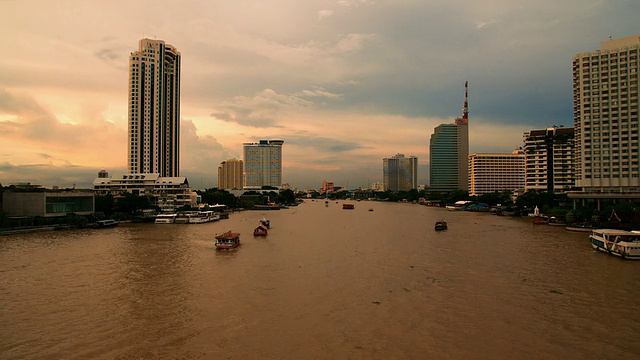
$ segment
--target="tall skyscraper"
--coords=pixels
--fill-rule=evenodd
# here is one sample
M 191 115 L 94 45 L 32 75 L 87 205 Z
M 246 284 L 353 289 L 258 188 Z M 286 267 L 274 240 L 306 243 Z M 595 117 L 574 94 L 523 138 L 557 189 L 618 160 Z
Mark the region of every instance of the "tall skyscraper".
M 243 144 L 244 160 L 244 189 L 260 189 L 264 186 L 281 188 L 282 184 L 282 150 L 283 140 L 261 140 L 258 142 L 249 142 Z
M 398 154 L 390 158 L 383 158 L 383 182 L 384 190 L 389 191 L 408 191 L 412 189 L 417 189 L 417 169 L 418 159 L 414 156 L 406 157 L 402 154 Z
M 459 189 L 467 192 L 469 187 L 468 180 L 469 165 L 468 160 L 469 153 L 468 130 L 468 82 L 465 82 L 465 98 L 461 118 L 456 118 L 454 124 L 442 124 L 435 128 L 430 140 L 430 191 L 441 192 L 447 192 Z
M 487 154 L 471 154 L 469 157 L 469 182 L 470 186 L 469 193 L 473 196 L 493 193 L 497 191 L 510 190 L 514 191 L 525 188 L 525 156 L 523 150 L 516 150 L 510 154 L 489 153 Z
M 567 192 L 575 187 L 575 178 L 573 166 L 574 148 L 574 128 L 558 128 L 552 127 L 541 130 L 532 130 L 523 134 L 524 151 L 526 158 L 526 165 L 525 190 L 542 190 L 551 193 Z
M 129 172 L 133 174 L 144 173 L 157 173 L 164 177 L 179 177 L 180 113 L 180 70 L 181 54 L 173 47 L 160 40 L 142 39 L 139 43 L 139 50 L 132 52 L 129 58 L 129 104 L 128 123 L 129 145 L 128 156 Z
M 638 113 L 638 81 L 640 34 L 629 37 L 601 42 L 599 50 L 577 54 L 573 58 L 573 90 L 575 149 L 574 163 L 575 169 L 576 185 L 588 193 L 627 192 L 640 192 L 639 140 L 638 135 L 639 120 Z
M 222 162 L 218 168 L 218 189 L 232 190 L 236 189 L 239 190 L 244 188 L 243 161 L 235 159 L 231 159 Z

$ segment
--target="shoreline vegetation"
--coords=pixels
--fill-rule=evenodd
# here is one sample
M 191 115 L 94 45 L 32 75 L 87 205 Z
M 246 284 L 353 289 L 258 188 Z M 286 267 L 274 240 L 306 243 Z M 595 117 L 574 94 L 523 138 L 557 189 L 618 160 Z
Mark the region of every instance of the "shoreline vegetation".
M 225 190 L 214 188 L 196 192 L 201 196 L 204 207 L 194 208 L 187 206 L 176 209 L 175 212 L 200 210 L 210 210 L 206 204 L 221 204 L 226 206 L 226 213 L 248 209 L 257 209 L 274 204 L 294 205 L 306 201 L 327 200 L 375 201 L 404 203 L 445 208 L 457 207 L 457 211 L 487 212 L 494 215 L 521 218 L 530 218 L 537 224 L 546 224 L 566 227 L 569 231 L 589 231 L 594 228 L 614 228 L 628 230 L 640 230 L 640 203 L 633 200 L 625 200 L 602 204 L 600 209 L 592 204 L 577 206 L 564 194 L 548 193 L 544 191 L 531 190 L 515 198 L 510 190 L 477 196 L 470 196 L 466 191 L 458 190 L 446 193 L 437 193 L 414 190 L 395 192 L 388 191 L 376 192 L 369 190 L 339 191 L 328 193 L 322 193 L 315 191 L 294 193 L 291 189 L 281 190 L 274 189 L 263 193 L 248 191 L 237 197 Z M 69 213 L 61 217 L 17 216 L 12 217 L 0 210 L 0 235 L 13 234 L 28 231 L 41 231 L 80 228 L 90 228 L 93 224 L 106 219 L 112 219 L 118 222 L 141 222 L 142 218 L 151 213 L 153 217 L 160 212 L 160 208 L 152 206 L 150 198 L 131 194 L 119 197 L 109 196 L 95 196 L 95 212 L 88 215 Z M 10 187 L 0 187 L 0 191 L 21 191 Z

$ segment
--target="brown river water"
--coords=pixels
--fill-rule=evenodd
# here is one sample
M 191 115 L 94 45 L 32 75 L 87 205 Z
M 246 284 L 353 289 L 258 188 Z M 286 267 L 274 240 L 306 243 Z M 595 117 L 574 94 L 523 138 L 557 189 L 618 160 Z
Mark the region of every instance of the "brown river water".
M 343 210 L 337 202 L 309 201 L 297 207 L 275 211 L 243 211 L 219 222 L 188 225 L 124 224 L 112 229 L 67 230 L 0 236 L 0 359 L 627 359 L 640 357 L 640 312 L 640 264 L 593 251 L 588 242 L 588 233 L 569 232 L 560 227 L 544 225 L 534 226 L 530 220 L 499 217 L 484 213 L 456 212 L 410 204 L 356 202 L 355 210 Z M 240 231 L 243 244 L 237 251 L 215 251 L 213 236 L 227 230 Z M 267 238 L 253 238 L 252 231 L 264 216 L 272 222 Z M 449 230 L 434 232 L 435 220 L 447 219 Z

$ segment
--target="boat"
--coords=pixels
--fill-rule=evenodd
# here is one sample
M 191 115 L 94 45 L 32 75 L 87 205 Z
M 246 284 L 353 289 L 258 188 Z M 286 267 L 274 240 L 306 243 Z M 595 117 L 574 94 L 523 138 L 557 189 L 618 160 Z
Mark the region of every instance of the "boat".
M 182 212 L 179 212 L 175 218 L 173 223 L 180 224 L 187 224 L 192 222 L 192 218 L 196 218 L 197 216 L 197 212 L 193 211 L 186 211 Z
M 627 259 L 631 259 L 640 260 L 640 231 L 630 231 L 615 229 L 595 229 L 590 234 L 589 239 L 591 244 L 594 249 Z
M 447 222 L 443 220 L 438 220 L 440 221 L 436 221 L 435 225 L 435 229 L 436 231 L 445 230 L 448 228 Z
M 218 221 L 220 218 L 218 214 L 213 211 L 200 211 L 193 215 L 188 218 L 188 223 L 191 224 L 207 223 L 208 222 Z
M 264 218 L 261 221 L 260 219 L 260 224 L 268 229 L 269 227 L 270 229 L 270 221 L 268 219 Z
M 94 227 L 99 228 L 105 228 L 114 227 L 118 226 L 118 221 L 117 221 L 113 219 L 107 219 L 105 220 L 101 220 L 96 222 Z
M 355 209 L 355 205 L 353 204 L 343 204 L 343 207 L 341 208 L 346 209 Z
M 267 228 L 266 228 L 261 225 L 254 229 L 254 236 L 266 236 L 268 235 L 268 231 Z
M 238 247 L 240 244 L 240 233 L 236 233 L 229 231 L 222 234 L 215 236 L 216 241 L 215 243 L 216 249 L 222 250 L 227 249 L 232 249 Z
M 373 211 L 375 210 L 372 208 L 371 207 L 368 211 L 372 212 Z
M 157 214 L 154 222 L 156 224 L 171 224 L 175 223 L 175 220 L 177 216 L 177 214 L 173 213 L 169 214 Z

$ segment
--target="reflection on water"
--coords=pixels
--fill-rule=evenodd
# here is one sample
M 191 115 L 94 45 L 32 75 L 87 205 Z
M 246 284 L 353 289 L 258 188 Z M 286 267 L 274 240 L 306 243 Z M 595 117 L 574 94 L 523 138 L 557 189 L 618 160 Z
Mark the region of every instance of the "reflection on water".
M 340 203 L 308 202 L 296 208 L 271 212 L 250 211 L 233 214 L 229 220 L 193 225 L 121 224 L 118 228 L 35 233 L 0 237 L 0 322 L 0 357 L 10 359 L 39 358 L 316 358 L 320 359 L 461 358 L 629 358 L 640 355 L 640 347 L 631 337 L 640 332 L 635 303 L 640 293 L 640 263 L 622 260 L 591 250 L 585 233 L 570 233 L 557 226 L 533 226 L 529 220 L 516 220 L 476 213 L 454 212 L 414 205 L 367 202 L 356 203 L 356 210 L 342 210 Z M 213 235 L 229 230 L 240 231 L 243 244 L 237 251 L 215 251 Z M 273 224 L 267 237 L 253 237 L 251 233 L 265 215 Z M 449 223 L 448 231 L 434 232 L 433 223 L 442 217 Z

